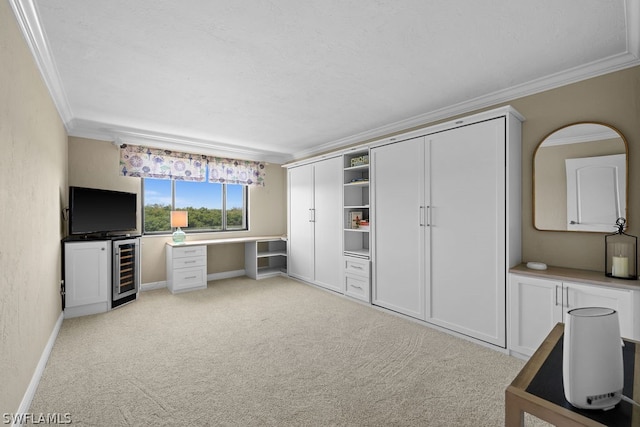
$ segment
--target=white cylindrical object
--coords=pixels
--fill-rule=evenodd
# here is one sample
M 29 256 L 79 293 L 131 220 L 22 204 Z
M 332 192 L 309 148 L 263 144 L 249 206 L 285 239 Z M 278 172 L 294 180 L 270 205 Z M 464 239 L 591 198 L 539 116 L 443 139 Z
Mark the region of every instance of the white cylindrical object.
M 616 277 L 620 277 L 625 278 L 629 276 L 628 263 L 628 258 L 623 256 L 613 256 L 612 261 L 612 275 Z
M 567 401 L 576 407 L 584 409 L 611 409 L 621 400 L 623 385 L 623 370 L 622 347 L 618 314 L 616 310 L 600 307 L 576 308 L 568 312 L 565 324 L 563 356 L 563 373 L 564 391 Z

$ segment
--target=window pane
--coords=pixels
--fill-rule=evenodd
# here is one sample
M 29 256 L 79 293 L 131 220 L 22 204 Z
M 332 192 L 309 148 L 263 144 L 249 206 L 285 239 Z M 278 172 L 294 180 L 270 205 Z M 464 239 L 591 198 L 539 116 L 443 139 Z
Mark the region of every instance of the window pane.
M 143 195 L 144 205 L 143 217 L 144 219 L 143 232 L 168 232 L 171 230 L 170 223 L 170 215 L 172 199 L 171 192 L 171 181 L 144 178 L 144 191 Z
M 226 205 L 227 227 L 228 230 L 233 229 L 242 229 L 246 228 L 245 221 L 246 216 L 245 213 L 245 208 L 244 197 L 246 186 L 235 184 L 227 184 L 226 189 Z
M 188 210 L 188 226 L 185 231 L 204 230 L 218 230 L 222 229 L 222 184 L 216 184 L 204 182 L 175 181 L 175 206 L 176 210 Z

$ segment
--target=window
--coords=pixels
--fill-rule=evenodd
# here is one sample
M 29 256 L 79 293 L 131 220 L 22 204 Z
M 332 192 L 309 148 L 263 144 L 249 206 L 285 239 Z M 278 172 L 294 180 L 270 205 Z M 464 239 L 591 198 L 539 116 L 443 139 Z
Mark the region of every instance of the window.
M 170 210 L 188 210 L 188 227 L 183 231 L 187 232 L 200 231 L 225 231 L 248 230 L 247 212 L 248 198 L 248 187 L 237 184 L 229 184 L 143 178 L 143 229 L 145 234 L 162 234 L 171 232 L 170 215 Z

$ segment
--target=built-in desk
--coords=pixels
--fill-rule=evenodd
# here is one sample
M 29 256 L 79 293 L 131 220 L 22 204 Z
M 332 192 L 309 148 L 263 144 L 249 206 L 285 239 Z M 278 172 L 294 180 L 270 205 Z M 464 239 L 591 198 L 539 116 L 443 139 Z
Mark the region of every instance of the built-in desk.
M 284 236 L 258 236 L 254 237 L 229 238 L 205 240 L 193 240 L 182 243 L 167 242 L 166 247 L 166 263 L 167 287 L 173 293 L 207 288 L 207 247 L 211 245 L 217 245 L 245 243 L 245 274 L 254 279 L 259 279 L 287 273 L 287 250 L 286 243 L 288 239 Z

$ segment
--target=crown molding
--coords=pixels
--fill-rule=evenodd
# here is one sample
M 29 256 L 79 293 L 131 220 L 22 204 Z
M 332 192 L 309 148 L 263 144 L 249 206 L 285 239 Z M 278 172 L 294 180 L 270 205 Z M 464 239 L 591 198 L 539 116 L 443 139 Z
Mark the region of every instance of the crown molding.
M 315 155 L 324 152 L 392 135 L 414 127 L 427 126 L 432 123 L 512 101 L 516 99 L 592 78 L 635 66 L 640 65 L 640 59 L 631 53 L 627 52 L 557 73 L 522 84 L 427 113 L 423 114 L 323 144 L 310 149 L 294 153 L 294 160 Z
M 68 132 L 68 125 L 73 118 L 73 114 L 71 109 L 65 92 L 54 60 L 52 56 L 46 36 L 40 24 L 37 8 L 33 0 L 8 0 L 14 12 L 19 26 L 30 49 L 58 112 Z
M 187 151 L 196 147 L 213 155 L 240 157 L 249 160 L 267 161 L 280 164 L 357 144 L 401 132 L 411 128 L 425 126 L 435 122 L 500 104 L 510 102 L 515 99 L 635 66 L 640 65 L 640 3 L 636 0 L 625 0 L 625 9 L 627 33 L 627 50 L 623 53 L 557 73 L 529 82 L 389 124 L 343 138 L 318 145 L 310 149 L 290 154 L 241 148 L 233 145 L 158 133 L 146 130 L 133 130 L 102 123 L 74 118 L 46 37 L 39 20 L 37 8 L 33 0 L 9 0 L 22 32 L 69 135 L 108 141 L 112 141 L 119 137 L 124 141 L 152 144 L 157 147 Z
M 626 22 L 627 34 L 627 51 L 636 57 L 636 59 L 640 58 L 640 3 L 636 0 L 625 0 L 625 7 Z
M 553 74 L 519 85 L 469 100 L 450 106 L 349 136 L 322 144 L 311 149 L 297 152 L 293 154 L 293 159 L 300 159 L 321 153 L 392 135 L 414 127 L 427 126 L 431 123 L 472 112 L 477 110 L 510 102 L 516 99 L 592 78 L 640 65 L 640 1 L 634 0 L 625 0 L 626 36 L 626 52 Z
M 583 123 L 567 127 L 555 132 L 544 140 L 544 146 L 547 147 L 583 143 L 597 141 L 601 142 L 607 140 L 620 139 L 620 135 L 617 132 L 610 128 L 599 124 L 593 124 L 594 128 L 598 127 L 595 131 L 589 134 L 581 135 L 572 135 L 569 133 L 565 133 L 562 131 L 572 128 L 573 126 L 588 125 L 590 123 Z
M 72 119 L 68 128 L 68 136 L 115 142 L 119 144 L 143 145 L 161 149 L 222 157 L 226 157 L 280 164 L 284 163 L 291 159 L 290 155 L 277 152 L 247 148 L 229 144 L 195 138 L 189 138 L 181 136 L 107 124 L 101 122 L 79 119 Z

